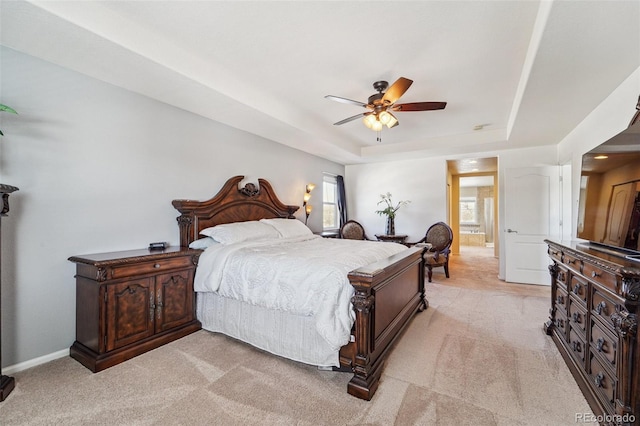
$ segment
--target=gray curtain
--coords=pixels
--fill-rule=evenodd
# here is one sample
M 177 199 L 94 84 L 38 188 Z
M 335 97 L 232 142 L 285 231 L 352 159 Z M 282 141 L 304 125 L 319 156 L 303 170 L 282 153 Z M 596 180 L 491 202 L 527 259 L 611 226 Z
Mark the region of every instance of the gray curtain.
M 337 188 L 337 202 L 339 217 L 339 224 L 341 228 L 346 222 L 347 220 L 347 215 L 346 196 L 343 176 L 340 175 L 336 176 Z

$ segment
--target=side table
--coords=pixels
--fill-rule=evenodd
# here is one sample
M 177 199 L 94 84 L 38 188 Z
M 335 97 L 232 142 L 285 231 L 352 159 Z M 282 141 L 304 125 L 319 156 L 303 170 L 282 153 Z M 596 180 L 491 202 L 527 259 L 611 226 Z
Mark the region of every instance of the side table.
M 407 237 L 407 235 L 393 235 L 379 234 L 375 234 L 376 238 L 380 241 L 389 242 L 393 242 L 397 243 L 404 244 L 405 241 Z

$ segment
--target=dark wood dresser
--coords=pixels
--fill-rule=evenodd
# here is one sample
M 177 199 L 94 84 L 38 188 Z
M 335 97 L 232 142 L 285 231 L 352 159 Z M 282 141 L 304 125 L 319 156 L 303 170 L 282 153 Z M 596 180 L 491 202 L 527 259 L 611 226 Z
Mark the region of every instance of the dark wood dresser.
M 545 239 L 552 262 L 549 268 L 552 281 L 550 319 L 544 326 L 546 333 L 551 336 L 591 407 L 601 424 L 640 424 L 640 347 L 637 336 L 637 318 L 640 295 L 640 263 L 628 259 L 614 251 L 585 243 L 573 242 L 556 242 Z
M 200 329 L 201 325 L 195 316 L 195 294 L 193 290 L 193 281 L 196 265 L 201 251 L 176 247 L 153 251 L 147 249 L 74 256 L 68 259 L 76 264 L 76 340 L 70 349 L 70 355 L 92 371 L 97 372 L 167 343 Z

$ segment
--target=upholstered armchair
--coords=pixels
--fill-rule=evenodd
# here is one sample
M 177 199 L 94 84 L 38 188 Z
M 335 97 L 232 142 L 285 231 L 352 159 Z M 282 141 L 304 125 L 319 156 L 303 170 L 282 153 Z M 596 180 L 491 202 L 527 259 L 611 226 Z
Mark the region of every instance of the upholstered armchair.
M 424 254 L 425 265 L 428 273 L 428 281 L 432 283 L 432 269 L 435 267 L 444 267 L 446 279 L 450 277 L 449 272 L 449 261 L 450 249 L 453 238 L 453 233 L 451 228 L 444 222 L 439 222 L 432 225 L 426 232 L 425 237 L 415 243 L 411 243 L 411 245 L 422 243 L 429 243 L 431 246 Z
M 348 220 L 340 229 L 340 237 L 344 239 L 365 240 L 369 240 L 362 225 L 358 222 L 354 220 Z

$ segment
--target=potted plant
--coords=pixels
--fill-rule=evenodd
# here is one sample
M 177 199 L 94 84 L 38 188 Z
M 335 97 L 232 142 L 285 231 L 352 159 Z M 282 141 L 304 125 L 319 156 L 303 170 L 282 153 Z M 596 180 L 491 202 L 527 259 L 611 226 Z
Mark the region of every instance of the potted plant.
M 6 105 L 0 104 L 0 111 L 8 112 L 10 113 L 17 114 L 17 112 L 12 108 Z M 0 135 L 4 136 L 4 135 L 0 129 Z
M 386 207 L 381 210 L 377 210 L 375 213 L 387 217 L 386 227 L 385 231 L 386 235 L 395 235 L 395 220 L 396 212 L 403 206 L 411 202 L 409 200 L 401 201 L 394 205 L 391 193 L 387 192 L 386 194 L 381 194 L 380 196 L 381 200 L 376 204 L 378 205 L 382 204 Z

